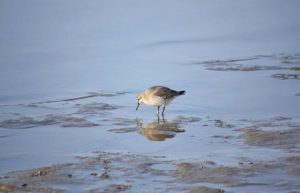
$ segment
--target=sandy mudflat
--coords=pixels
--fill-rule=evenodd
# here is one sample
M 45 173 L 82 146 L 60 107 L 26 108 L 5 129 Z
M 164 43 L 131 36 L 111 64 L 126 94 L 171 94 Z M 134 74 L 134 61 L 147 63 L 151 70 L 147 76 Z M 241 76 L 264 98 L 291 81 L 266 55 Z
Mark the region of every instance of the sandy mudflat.
M 45 167 L 4 173 L 0 178 L 0 191 L 5 192 L 106 192 L 226 192 L 232 192 L 260 190 L 269 190 L 277 192 L 286 191 L 295 191 L 300 188 L 299 179 L 300 175 L 299 138 L 299 123 L 288 117 L 275 117 L 263 120 L 255 120 L 245 119 L 237 121 L 233 124 L 217 119 L 177 116 L 173 120 L 162 122 L 155 122 L 144 124 L 138 121 L 136 126 L 131 126 L 129 120 L 117 118 L 116 126 L 122 127 L 118 129 L 112 129 L 102 132 L 108 132 L 114 135 L 124 135 L 131 132 L 137 139 L 144 135 L 143 141 L 147 140 L 159 143 L 166 140 L 173 140 L 187 134 L 190 139 L 206 140 L 210 144 L 218 144 L 229 148 L 237 147 L 243 156 L 238 156 L 234 154 L 229 156 L 233 162 L 229 163 L 222 161 L 224 153 L 220 155 L 210 156 L 203 158 L 199 155 L 194 155 L 192 160 L 184 158 L 177 159 L 167 156 L 144 155 L 132 153 L 124 153 L 95 152 L 85 156 L 81 155 L 75 156 L 73 162 L 52 165 Z M 202 125 L 212 130 L 219 131 L 205 139 L 200 139 Z M 277 152 L 275 157 L 270 156 L 256 155 L 260 148 L 267 152 L 273 149 Z M 189 130 L 190 126 L 196 128 L 192 133 L 182 129 Z M 223 135 L 217 135 L 221 130 L 225 130 L 227 134 Z M 120 125 L 120 121 L 125 121 L 124 126 Z M 242 153 L 250 149 L 249 153 Z M 82 127 L 78 125 L 69 127 Z M 206 147 L 212 151 L 214 148 Z M 69 121 L 78 122 L 73 119 Z M 147 190 L 143 191 L 146 186 Z

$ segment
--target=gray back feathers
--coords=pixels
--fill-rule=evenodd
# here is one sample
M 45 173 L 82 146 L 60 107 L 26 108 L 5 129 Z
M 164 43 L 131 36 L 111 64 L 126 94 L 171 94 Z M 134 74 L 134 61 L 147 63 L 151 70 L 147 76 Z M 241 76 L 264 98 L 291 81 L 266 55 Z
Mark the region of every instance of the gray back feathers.
M 184 91 L 177 91 L 170 89 L 166 87 L 158 86 L 154 86 L 148 89 L 152 91 L 153 91 L 153 95 L 155 95 L 161 97 L 165 99 L 170 99 L 180 95 L 182 95 L 186 92 Z

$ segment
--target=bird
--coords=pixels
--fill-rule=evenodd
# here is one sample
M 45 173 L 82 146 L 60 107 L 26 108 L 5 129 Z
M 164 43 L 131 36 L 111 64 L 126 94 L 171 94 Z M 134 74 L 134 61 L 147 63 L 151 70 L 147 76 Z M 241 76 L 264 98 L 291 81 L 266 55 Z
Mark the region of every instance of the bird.
M 140 93 L 136 96 L 137 104 L 136 111 L 137 111 L 141 103 L 143 103 L 147 105 L 156 106 L 157 106 L 157 115 L 159 116 L 160 107 L 164 107 L 163 108 L 161 115 L 164 116 L 165 107 L 170 104 L 175 97 L 180 96 L 185 94 L 185 92 L 184 90 L 180 91 L 173 90 L 167 87 L 163 86 L 153 86 Z

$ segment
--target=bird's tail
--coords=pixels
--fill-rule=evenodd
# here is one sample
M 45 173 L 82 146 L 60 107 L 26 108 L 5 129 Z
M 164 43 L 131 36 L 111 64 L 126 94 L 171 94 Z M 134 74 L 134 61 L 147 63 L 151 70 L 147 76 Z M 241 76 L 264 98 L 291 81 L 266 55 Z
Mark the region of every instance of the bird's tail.
M 184 89 L 183 91 L 178 91 L 178 95 L 184 95 L 185 93 Z

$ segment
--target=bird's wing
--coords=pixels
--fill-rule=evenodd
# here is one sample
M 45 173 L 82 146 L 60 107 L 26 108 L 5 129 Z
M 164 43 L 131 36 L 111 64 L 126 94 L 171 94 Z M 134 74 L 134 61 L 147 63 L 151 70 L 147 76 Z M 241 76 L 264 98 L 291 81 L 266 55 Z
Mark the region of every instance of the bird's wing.
M 175 91 L 171 89 L 164 87 L 156 87 L 154 91 L 153 95 L 161 97 L 165 99 L 169 99 L 175 97 L 173 96 L 177 96 L 177 91 Z

